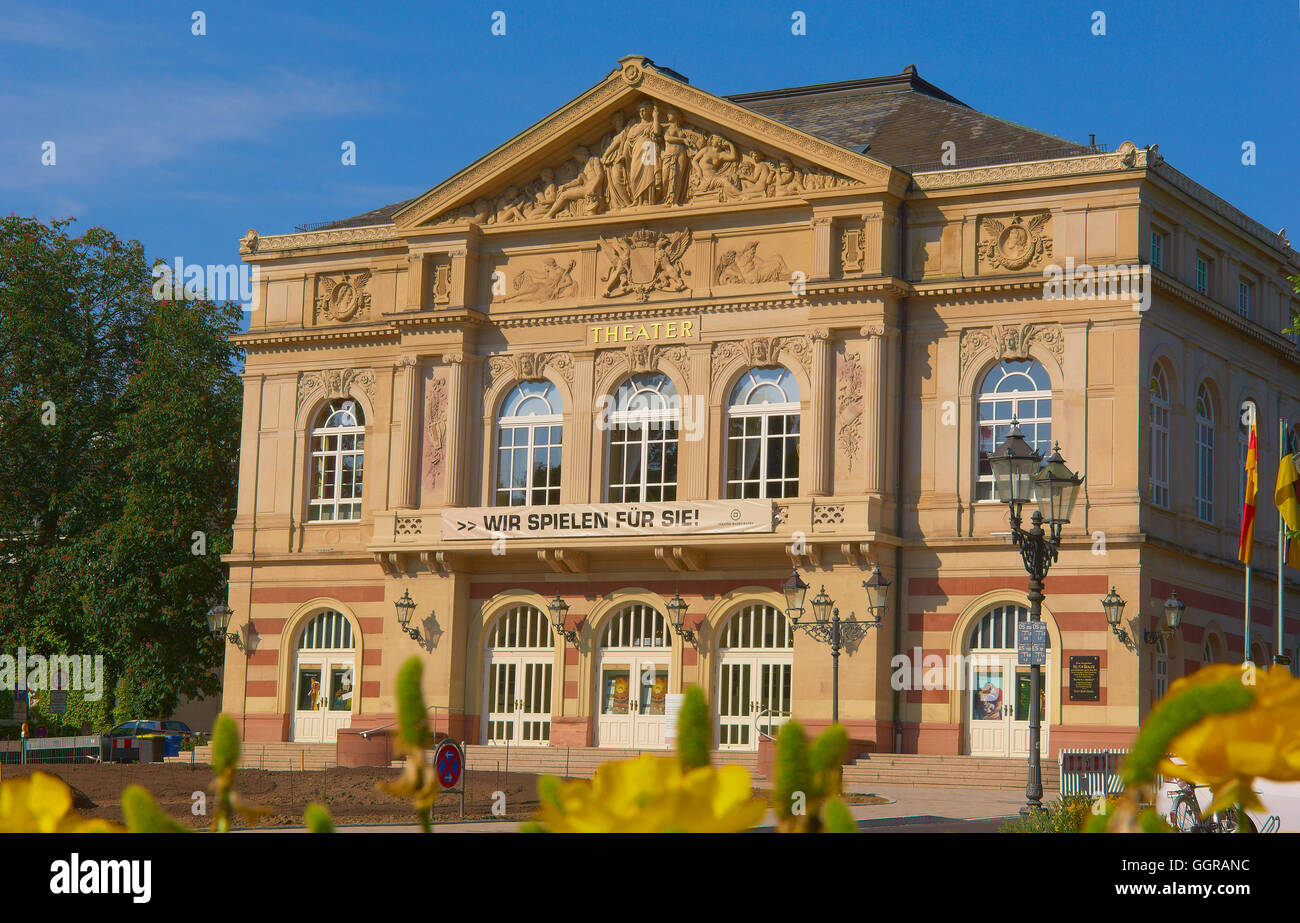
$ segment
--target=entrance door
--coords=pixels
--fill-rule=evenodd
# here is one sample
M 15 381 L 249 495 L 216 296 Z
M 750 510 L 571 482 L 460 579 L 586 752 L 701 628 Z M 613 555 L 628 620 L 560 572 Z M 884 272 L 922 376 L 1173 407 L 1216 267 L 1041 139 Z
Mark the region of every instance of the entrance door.
M 352 657 L 331 654 L 313 655 L 299 655 L 297 666 L 293 739 L 297 741 L 320 742 L 335 742 L 339 729 L 350 725 L 354 693 L 354 661 Z
M 790 717 L 792 682 L 792 663 L 779 655 L 753 655 L 745 656 L 726 653 L 720 666 L 718 703 L 718 745 L 720 749 L 757 750 L 759 729 L 775 736 L 777 729 Z
M 602 657 L 600 669 L 600 711 L 598 721 L 598 745 L 604 747 L 635 749 L 661 749 L 665 747 L 665 720 L 669 669 L 667 657 L 649 657 L 642 655 L 621 655 L 612 653 Z
M 1031 678 L 1029 666 L 1017 666 L 1015 654 L 972 654 L 968 678 L 970 754 L 976 756 L 1027 756 L 1029 751 L 1029 722 Z M 1048 722 L 1048 690 L 1051 684 L 1049 667 L 1041 667 L 1040 695 L 1040 721 L 1045 751 Z
M 534 655 L 505 655 L 493 652 L 487 667 L 487 743 L 493 745 L 548 745 L 550 737 L 553 660 L 544 660 Z

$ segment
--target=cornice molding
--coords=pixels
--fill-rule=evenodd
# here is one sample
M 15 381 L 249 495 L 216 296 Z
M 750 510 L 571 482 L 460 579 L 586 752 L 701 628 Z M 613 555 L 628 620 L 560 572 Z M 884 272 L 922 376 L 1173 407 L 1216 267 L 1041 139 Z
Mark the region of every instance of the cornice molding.
M 1132 141 L 1125 141 L 1115 152 L 1006 164 L 998 164 L 960 169 L 913 173 L 912 179 L 917 188 L 925 190 L 954 188 L 963 186 L 1028 181 L 1102 173 L 1125 172 L 1146 169 L 1154 149 L 1138 149 Z

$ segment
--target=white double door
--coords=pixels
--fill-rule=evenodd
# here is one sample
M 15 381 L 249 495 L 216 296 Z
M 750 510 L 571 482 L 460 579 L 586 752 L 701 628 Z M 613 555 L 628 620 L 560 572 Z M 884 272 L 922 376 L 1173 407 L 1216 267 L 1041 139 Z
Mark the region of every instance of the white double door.
M 666 702 L 669 678 L 668 651 L 658 655 L 610 652 L 602 653 L 598 670 L 599 684 L 599 711 L 597 723 L 597 745 L 602 747 L 636 749 L 663 749 L 666 745 Z
M 973 756 L 1027 756 L 1029 751 L 1029 722 L 1031 678 L 1030 667 L 1017 665 L 1015 652 L 991 654 L 970 653 L 967 681 L 967 708 L 969 753 Z M 1040 697 L 1042 738 L 1041 749 L 1046 752 L 1047 745 L 1050 668 L 1044 665 L 1041 669 Z
M 554 665 L 551 655 L 525 654 L 504 654 L 493 652 L 488 660 L 486 682 L 486 711 L 484 740 L 491 745 L 520 745 L 541 746 L 549 744 L 552 718 L 552 688 Z
M 295 675 L 296 679 L 293 740 L 303 742 L 336 742 L 338 729 L 349 727 L 355 697 L 354 680 L 355 659 L 352 654 L 298 652 Z
M 790 717 L 792 692 L 792 656 L 724 654 L 719 669 L 718 694 L 718 728 L 717 741 L 720 749 L 757 750 L 760 729 L 774 736 L 779 728 Z

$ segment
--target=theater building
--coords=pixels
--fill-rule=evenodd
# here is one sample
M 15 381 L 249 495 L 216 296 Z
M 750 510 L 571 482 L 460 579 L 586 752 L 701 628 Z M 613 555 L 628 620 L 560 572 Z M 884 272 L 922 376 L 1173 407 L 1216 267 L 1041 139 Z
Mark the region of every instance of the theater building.
M 1015 624 L 1026 616 L 1027 579 L 986 461 L 1014 421 L 1045 454 L 1054 442 L 1085 485 L 1046 585 L 1045 749 L 1125 744 L 1168 683 L 1208 662 L 1243 656 L 1242 568 L 1235 562 L 1246 400 L 1258 406 L 1262 480 L 1251 646 L 1260 662 L 1274 654 L 1273 481 L 1280 416 L 1300 421 L 1296 343 L 1280 333 L 1300 306 L 1285 276 L 1300 272 L 1300 258 L 1286 241 L 1176 170 L 1152 147 L 1079 145 L 975 111 L 915 73 L 720 98 L 642 57 L 629 56 L 580 96 L 417 198 L 322 227 L 242 239 L 241 255 L 259 269 L 258 307 L 239 343 L 247 350 L 238 512 L 230 563 L 233 644 L 225 651 L 224 704 L 250 740 L 321 741 L 394 721 L 394 674 L 412 654 L 424 659 L 425 694 L 438 727 L 474 744 L 663 748 L 678 693 L 695 683 L 708 694 L 720 749 L 754 749 L 758 732 L 795 717 L 813 730 L 830 722 L 831 650 L 788 621 L 780 585 L 793 569 L 851 620 L 869 619 L 863 582 L 877 565 L 893 586 L 883 619 L 840 656 L 839 713 L 853 737 L 881 751 L 1021 757 L 1027 749 L 1027 670 L 1015 664 Z M 1108 626 L 1099 601 L 1112 586 L 1127 602 L 1122 636 Z M 1178 634 L 1155 633 L 1173 590 L 1188 608 Z M 1295 654 L 1294 613 L 1284 643 Z

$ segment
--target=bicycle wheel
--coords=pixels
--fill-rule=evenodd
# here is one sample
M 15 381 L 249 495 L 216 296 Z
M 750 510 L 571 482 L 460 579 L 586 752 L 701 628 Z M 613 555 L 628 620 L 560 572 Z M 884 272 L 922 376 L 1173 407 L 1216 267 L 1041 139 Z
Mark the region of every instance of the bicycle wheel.
M 1174 826 L 1180 832 L 1193 832 L 1200 822 L 1199 811 L 1196 807 L 1189 803 L 1186 798 L 1179 798 L 1175 804 L 1174 813 Z

